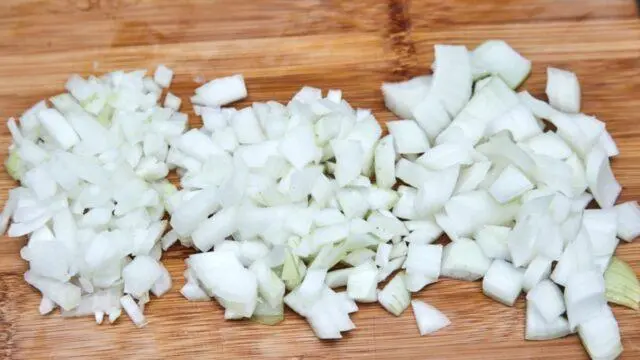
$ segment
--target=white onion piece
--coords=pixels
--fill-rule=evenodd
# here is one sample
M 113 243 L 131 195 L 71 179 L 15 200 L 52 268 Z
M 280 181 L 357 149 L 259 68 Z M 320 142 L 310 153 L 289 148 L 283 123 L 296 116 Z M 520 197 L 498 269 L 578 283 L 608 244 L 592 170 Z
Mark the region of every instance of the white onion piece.
M 394 83 L 383 83 L 381 89 L 384 99 L 386 107 L 399 117 L 407 119 L 413 119 L 412 110 L 428 95 L 433 79 L 431 76 L 419 76 L 406 81 Z
M 509 227 L 489 225 L 485 225 L 474 234 L 473 238 L 480 247 L 485 255 L 490 259 L 500 259 L 509 261 L 511 257 L 509 251 L 507 238 L 508 239 L 511 229 Z
M 604 130 L 602 134 L 600 135 L 599 140 L 599 144 L 606 152 L 609 157 L 614 157 L 620 154 L 620 152 L 616 143 L 612 136 L 608 131 Z
M 586 271 L 592 269 L 595 260 L 590 239 L 580 236 L 571 242 L 566 246 L 562 255 L 555 267 L 550 277 L 555 283 L 565 287 L 571 274 Z
M 441 329 L 450 325 L 451 323 L 448 317 L 434 307 L 428 304 L 418 300 L 412 300 L 411 304 L 418 328 L 421 336 L 433 333 Z
M 371 186 L 368 191 L 368 195 L 367 198 L 370 210 L 391 210 L 397 202 L 399 197 L 396 191 L 391 189 L 386 189 L 380 188 L 376 186 Z
M 497 259 L 492 262 L 485 275 L 482 284 L 483 293 L 491 298 L 508 306 L 513 306 L 522 289 L 523 279 L 523 274 L 511 264 L 503 260 Z
M 540 315 L 537 309 L 532 306 L 529 301 L 527 302 L 526 313 L 526 317 L 525 340 L 549 340 L 564 337 L 571 334 L 568 321 L 563 317 L 559 316 L 549 321 L 545 320 L 545 318 Z
M 159 297 L 163 295 L 168 292 L 171 288 L 172 284 L 172 280 L 170 274 L 165 266 L 161 266 L 162 275 L 159 277 L 153 285 L 150 290 L 155 296 Z
M 373 262 L 376 254 L 374 251 L 366 248 L 362 248 L 351 252 L 343 259 L 344 262 L 352 266 L 356 267 L 362 264 Z
M 613 208 L 608 209 L 588 209 L 583 212 L 582 223 L 582 227 L 580 231 L 585 231 L 592 245 L 593 255 L 597 257 L 602 256 L 609 256 L 613 254 L 617 246 L 619 241 L 616 236 L 617 232 L 617 211 Z
M 470 236 L 481 227 L 485 225 L 506 225 L 512 221 L 519 206 L 513 203 L 501 204 L 495 201 L 491 195 L 485 190 L 477 190 L 454 195 L 445 205 L 446 214 L 450 221 L 451 228 L 448 230 L 443 228 L 452 239 L 456 239 L 456 235 L 451 236 L 451 230 L 458 236 Z M 437 215 L 435 220 L 438 221 Z
M 533 288 L 529 290 L 526 297 L 527 301 L 527 308 L 533 307 L 544 320 L 545 321 L 551 323 L 566 311 L 562 292 L 556 284 L 549 280 L 545 279 L 538 283 Z
M 489 191 L 494 198 L 501 203 L 506 203 L 523 194 L 527 191 L 532 189 L 533 185 L 522 172 L 513 166 L 509 165 L 503 170 L 499 176 L 491 186 Z
M 191 235 L 194 244 L 200 251 L 207 251 L 224 240 L 228 236 L 232 234 L 237 228 L 237 223 L 236 219 L 237 215 L 236 207 L 228 207 L 219 211 L 209 218 L 200 223 Z
M 403 266 L 408 272 L 416 274 L 421 274 L 429 278 L 436 280 L 439 278 L 441 270 L 441 265 L 443 253 L 443 245 L 429 245 L 417 243 L 410 243 L 407 254 L 407 258 Z
M 56 307 L 57 306 L 55 302 L 45 296 L 43 296 L 40 303 L 39 308 L 39 314 L 44 315 L 48 314 L 53 311 Z
M 376 291 L 377 283 L 377 276 L 378 272 L 376 267 L 370 262 L 365 262 L 355 268 L 353 272 L 349 275 L 347 283 L 347 293 L 351 299 L 360 302 L 373 302 L 377 301 L 377 295 Z
M 232 252 L 215 251 L 191 255 L 189 258 L 189 264 L 195 273 L 198 279 L 203 285 L 208 293 L 214 294 L 224 308 L 237 314 L 240 317 L 251 317 L 257 303 L 257 297 L 258 287 L 256 275 L 244 268 Z
M 580 100 L 581 96 L 580 91 L 580 86 L 576 74 L 569 71 L 564 70 L 551 67 L 547 67 L 547 76 L 546 93 L 549 99 L 549 103 L 555 108 L 559 110 L 571 113 L 576 113 L 580 111 Z
M 375 211 L 367 219 L 367 221 L 372 228 L 372 233 L 374 234 L 383 240 L 391 240 L 395 236 L 407 236 L 409 233 L 404 224 L 389 212 L 384 213 L 381 211 Z
M 329 288 L 335 288 L 345 286 L 347 285 L 348 278 L 351 273 L 356 269 L 352 267 L 347 268 L 335 270 L 328 272 L 325 278 L 325 282 Z
M 395 161 L 396 155 L 395 150 L 394 139 L 392 135 L 388 135 L 380 140 L 375 150 L 375 170 L 376 184 L 382 188 L 391 188 L 395 183 Z
M 460 171 L 460 167 L 456 165 L 437 172 L 427 181 L 420 186 L 414 203 L 415 208 L 418 216 L 425 217 L 432 215 L 441 210 L 445 203 L 449 200 L 452 195 L 458 179 Z
M 640 208 L 638 205 L 637 201 L 630 201 L 617 205 L 615 208 L 617 215 L 617 234 L 620 239 L 631 243 L 636 237 L 640 236 Z
M 197 195 L 181 203 L 177 209 L 172 214 L 170 223 L 172 227 L 178 234 L 183 236 L 191 234 L 201 222 L 205 220 L 209 215 L 219 208 L 219 203 L 220 195 L 217 189 L 212 187 L 199 191 Z
M 130 295 L 124 295 L 120 300 L 122 307 L 135 325 L 140 328 L 147 325 L 147 321 L 142 311 L 139 306 L 138 306 Z
M 623 348 L 620 337 L 620 332 L 618 324 L 610 308 L 605 304 L 601 309 L 591 314 L 591 317 L 581 324 L 578 328 L 578 334 L 585 348 L 592 359 L 613 359 L 618 358 L 622 352 Z
M 196 104 L 214 107 L 222 106 L 244 98 L 247 96 L 247 91 L 245 85 L 244 80 L 242 75 L 232 75 L 232 76 L 214 79 L 208 82 L 196 89 L 196 95 L 191 100 Z
M 396 164 L 396 177 L 404 182 L 409 185 L 415 188 L 419 188 L 433 176 L 433 172 L 418 164 L 414 162 L 408 160 L 402 157 Z
M 407 289 L 404 280 L 404 274 L 399 273 L 390 281 L 387 284 L 382 290 L 378 292 L 378 302 L 389 312 L 396 316 L 400 316 L 404 310 L 408 307 L 411 299 L 411 294 Z
M 343 187 L 355 180 L 361 172 L 364 160 L 364 150 L 359 142 L 350 140 L 334 140 L 330 143 L 336 158 L 336 168 L 334 174 L 335 177 L 339 186 Z
M 479 161 L 481 162 L 476 162 L 470 166 L 461 170 L 460 176 L 457 183 L 454 193 L 462 193 L 470 191 L 476 190 L 480 184 L 484 181 L 492 165 L 491 161 Z
M 80 304 L 81 293 L 80 288 L 70 283 L 58 281 L 41 276 L 33 274 L 28 270 L 24 275 L 25 281 L 37 289 L 46 297 L 65 310 L 71 310 Z
M 406 259 L 406 256 L 402 256 L 393 259 L 388 262 L 385 266 L 379 269 L 378 274 L 378 279 L 377 277 L 378 282 L 382 282 L 386 280 L 392 273 L 401 268 L 404 263 Z M 406 278 L 405 281 L 406 283 Z
M 38 112 L 38 117 L 45 131 L 54 139 L 61 149 L 66 150 L 77 144 L 80 140 L 78 136 L 64 116 L 54 109 L 46 109 Z
M 434 64 L 436 68 L 433 78 L 432 86 L 429 96 L 436 96 L 444 106 L 450 116 L 455 117 L 467 103 L 471 97 L 472 83 L 470 56 L 465 46 L 441 45 L 434 45 L 435 60 Z
M 550 157 L 561 160 L 567 159 L 573 153 L 571 149 L 556 133 L 549 131 L 531 138 L 524 143 L 530 148 L 533 153 Z
M 500 40 L 490 40 L 483 43 L 474 50 L 471 55 L 471 59 L 473 66 L 484 70 L 490 73 L 499 75 L 511 88 L 516 89 L 527 77 L 531 69 L 531 62 L 522 56 L 512 48 L 504 41 Z
M 130 263 L 123 268 L 122 276 L 125 284 L 125 293 L 130 294 L 136 298 L 140 298 L 145 293 L 149 291 L 163 274 L 162 265 L 152 258 L 148 256 L 144 256 L 140 255 L 135 257 Z
M 587 321 L 603 307 L 606 305 L 604 280 L 602 275 L 594 270 L 573 273 L 568 279 L 564 294 L 568 318 L 571 329 L 574 329 L 583 323 Z
M 421 102 L 416 105 L 412 111 L 412 116 L 408 118 L 414 118 L 426 134 L 429 140 L 432 141 L 450 124 L 452 119 L 445 106 L 435 94 L 434 95 L 425 97 Z
M 491 81 L 475 94 L 462 110 L 457 115 L 448 128 L 438 135 L 436 142 L 438 144 L 449 142 L 464 141 L 464 139 L 473 145 L 477 144 L 485 133 L 487 125 L 493 120 L 507 112 L 519 102 L 519 100 L 515 93 L 500 79 L 496 77 L 492 77 Z
M 172 81 L 174 73 L 171 69 L 162 64 L 155 69 L 154 75 L 154 82 L 163 88 L 168 88 Z
M 419 154 L 424 152 L 429 149 L 429 142 L 425 134 L 415 121 L 411 120 L 400 120 L 396 121 L 390 121 L 386 123 L 390 134 L 393 136 L 395 149 L 398 154 Z
M 491 264 L 490 260 L 486 257 L 476 242 L 469 239 L 461 238 L 450 243 L 444 247 L 443 253 L 441 274 L 444 276 L 467 281 L 474 281 L 483 277 L 489 268 Z
M 450 124 L 452 118 L 456 116 L 469 100 L 472 89 L 472 79 L 470 58 L 467 49 L 463 46 L 437 45 L 434 47 L 435 57 L 435 70 L 429 93 L 413 110 L 413 115 L 432 141 Z
M 485 136 L 489 137 L 507 129 L 516 142 L 524 141 L 542 133 L 542 128 L 529 108 L 522 104 L 517 104 L 511 109 L 495 119 L 488 123 L 485 132 Z M 486 80 L 490 81 L 491 77 Z
M 391 244 L 383 243 L 382 243 L 378 245 L 378 246 L 375 258 L 375 264 L 379 267 L 383 267 L 387 265 L 390 259 L 390 258 L 391 251 L 393 247 Z
M 438 145 L 430 149 L 417 159 L 416 162 L 432 170 L 441 170 L 458 165 L 471 165 L 474 161 L 474 157 L 478 157 L 479 154 L 475 153 L 472 148 L 461 143 L 449 143 Z
M 549 277 L 551 270 L 552 260 L 540 255 L 534 258 L 529 264 L 524 274 L 523 281 L 523 289 L 527 292 L 534 288 L 538 283 Z
M 621 187 L 615 178 L 611 169 L 608 159 L 605 152 L 595 147 L 587 156 L 586 161 L 586 177 L 589 188 L 595 199 L 602 208 L 607 208 L 613 206 L 621 191 Z
M 560 226 L 555 223 L 549 215 L 537 216 L 537 220 L 535 225 L 538 229 L 535 241 L 535 252 L 540 255 L 545 257 L 550 260 L 560 260 L 565 242 Z
M 536 247 L 536 241 L 539 228 L 535 217 L 525 217 L 527 218 L 517 221 L 507 240 L 512 261 L 515 266 L 519 267 L 528 265 L 535 256 L 537 252 Z
M 300 285 L 297 289 L 301 297 L 308 299 L 316 298 L 320 295 L 322 290 L 324 287 L 324 280 L 327 273 L 327 269 L 315 268 L 310 268 L 307 273 L 304 279 Z

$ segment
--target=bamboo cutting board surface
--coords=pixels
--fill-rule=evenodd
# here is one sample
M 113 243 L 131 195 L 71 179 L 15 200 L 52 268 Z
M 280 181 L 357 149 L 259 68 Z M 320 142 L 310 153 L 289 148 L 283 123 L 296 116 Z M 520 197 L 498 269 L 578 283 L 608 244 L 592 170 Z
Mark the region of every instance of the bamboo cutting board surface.
M 286 102 L 303 84 L 325 88 L 340 88 L 352 106 L 371 108 L 381 122 L 395 117 L 384 109 L 379 88 L 382 81 L 396 81 L 427 72 L 433 58 L 432 46 L 436 43 L 464 44 L 472 48 L 486 39 L 503 38 L 534 63 L 533 74 L 524 86 L 537 96 L 543 96 L 546 67 L 552 65 L 577 71 L 582 85 L 584 111 L 605 120 L 622 153 L 613 162 L 614 171 L 624 188 L 621 200 L 640 198 L 640 120 L 640 23 L 632 0 L 537 0 L 533 1 L 415 0 L 410 3 L 402 0 L 253 0 L 249 1 L 215 0 L 5 0 L 0 3 L 0 119 L 17 116 L 35 102 L 63 91 L 63 83 L 72 72 L 85 75 L 121 69 L 153 68 L 161 62 L 176 70 L 172 91 L 186 101 L 196 87 L 194 77 L 212 78 L 235 73 L 244 73 L 250 96 L 244 103 L 274 99 Z M 417 359 L 570 359 L 587 357 L 576 336 L 548 342 L 524 342 L 524 303 L 522 296 L 514 308 L 504 307 L 481 294 L 481 284 L 445 279 L 414 296 L 435 305 L 452 319 L 451 326 L 433 335 L 420 338 L 410 309 L 397 319 L 375 304 L 366 304 L 351 318 L 358 327 L 339 342 L 319 342 L 303 319 L 289 311 L 283 324 L 273 328 L 245 321 L 223 321 L 223 310 L 214 302 L 189 303 L 177 292 L 183 283 L 184 258 L 191 252 L 174 247 L 162 257 L 173 275 L 173 291 L 147 305 L 148 327 L 139 330 L 123 315 L 115 325 L 96 325 L 91 318 L 61 319 L 58 315 L 40 316 L 37 311 L 40 296 L 21 279 L 27 265 L 17 255 L 25 240 L 3 238 L 0 248 L 0 356 L 6 359 L 130 358 L 291 359 Z M 613 308 L 620 324 L 626 359 L 640 359 L 640 315 L 631 309 Z M 640 272 L 640 242 L 620 245 L 618 254 Z M 3 203 L 14 183 L 3 170 L 0 175 L 0 199 Z M 2 126 L 0 156 L 6 158 L 10 137 Z M 199 125 L 199 119 L 192 116 L 191 125 Z

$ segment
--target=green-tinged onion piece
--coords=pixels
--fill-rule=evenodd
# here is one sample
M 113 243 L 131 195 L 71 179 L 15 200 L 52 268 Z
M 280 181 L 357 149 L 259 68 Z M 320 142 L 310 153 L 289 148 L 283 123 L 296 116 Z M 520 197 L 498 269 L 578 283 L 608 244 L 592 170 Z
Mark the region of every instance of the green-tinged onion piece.
M 297 256 L 292 253 L 290 249 L 287 249 L 281 277 L 285 284 L 287 289 L 291 290 L 297 287 L 302 281 L 306 273 L 306 267 L 302 261 Z
M 276 325 L 284 320 L 283 306 L 282 302 L 274 307 L 271 306 L 264 300 L 259 297 L 256 307 L 252 316 L 251 320 L 264 325 L 269 325 L 271 326 Z
M 9 156 L 5 162 L 5 167 L 8 174 L 15 180 L 20 180 L 25 171 L 25 168 L 22 159 L 19 154 L 17 150 L 13 150 L 9 152 Z
M 639 309 L 640 295 L 640 283 L 633 269 L 624 261 L 614 256 L 604 275 L 606 291 L 606 299 L 610 302 L 624 306 L 637 310 Z

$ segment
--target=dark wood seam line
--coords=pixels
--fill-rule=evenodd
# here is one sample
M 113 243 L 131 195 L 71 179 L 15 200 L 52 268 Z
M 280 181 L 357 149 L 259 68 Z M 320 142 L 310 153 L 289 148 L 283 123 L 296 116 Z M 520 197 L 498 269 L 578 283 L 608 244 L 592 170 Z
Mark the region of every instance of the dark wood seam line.
M 410 76 L 417 66 L 417 60 L 414 42 L 411 35 L 412 27 L 409 8 L 410 6 L 410 0 L 388 0 L 388 12 L 386 40 L 388 41 L 390 49 L 394 56 L 393 64 L 391 70 L 394 75 L 404 77 Z

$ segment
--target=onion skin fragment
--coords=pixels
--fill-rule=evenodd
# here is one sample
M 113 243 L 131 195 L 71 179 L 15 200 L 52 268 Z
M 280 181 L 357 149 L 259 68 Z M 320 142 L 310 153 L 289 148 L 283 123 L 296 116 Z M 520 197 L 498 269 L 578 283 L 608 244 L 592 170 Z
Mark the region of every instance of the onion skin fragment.
M 624 261 L 615 256 L 611 258 L 611 262 L 604 275 L 605 281 L 606 297 L 607 301 L 613 303 L 627 307 L 636 310 L 640 308 L 639 304 L 640 300 L 640 283 L 633 269 Z

